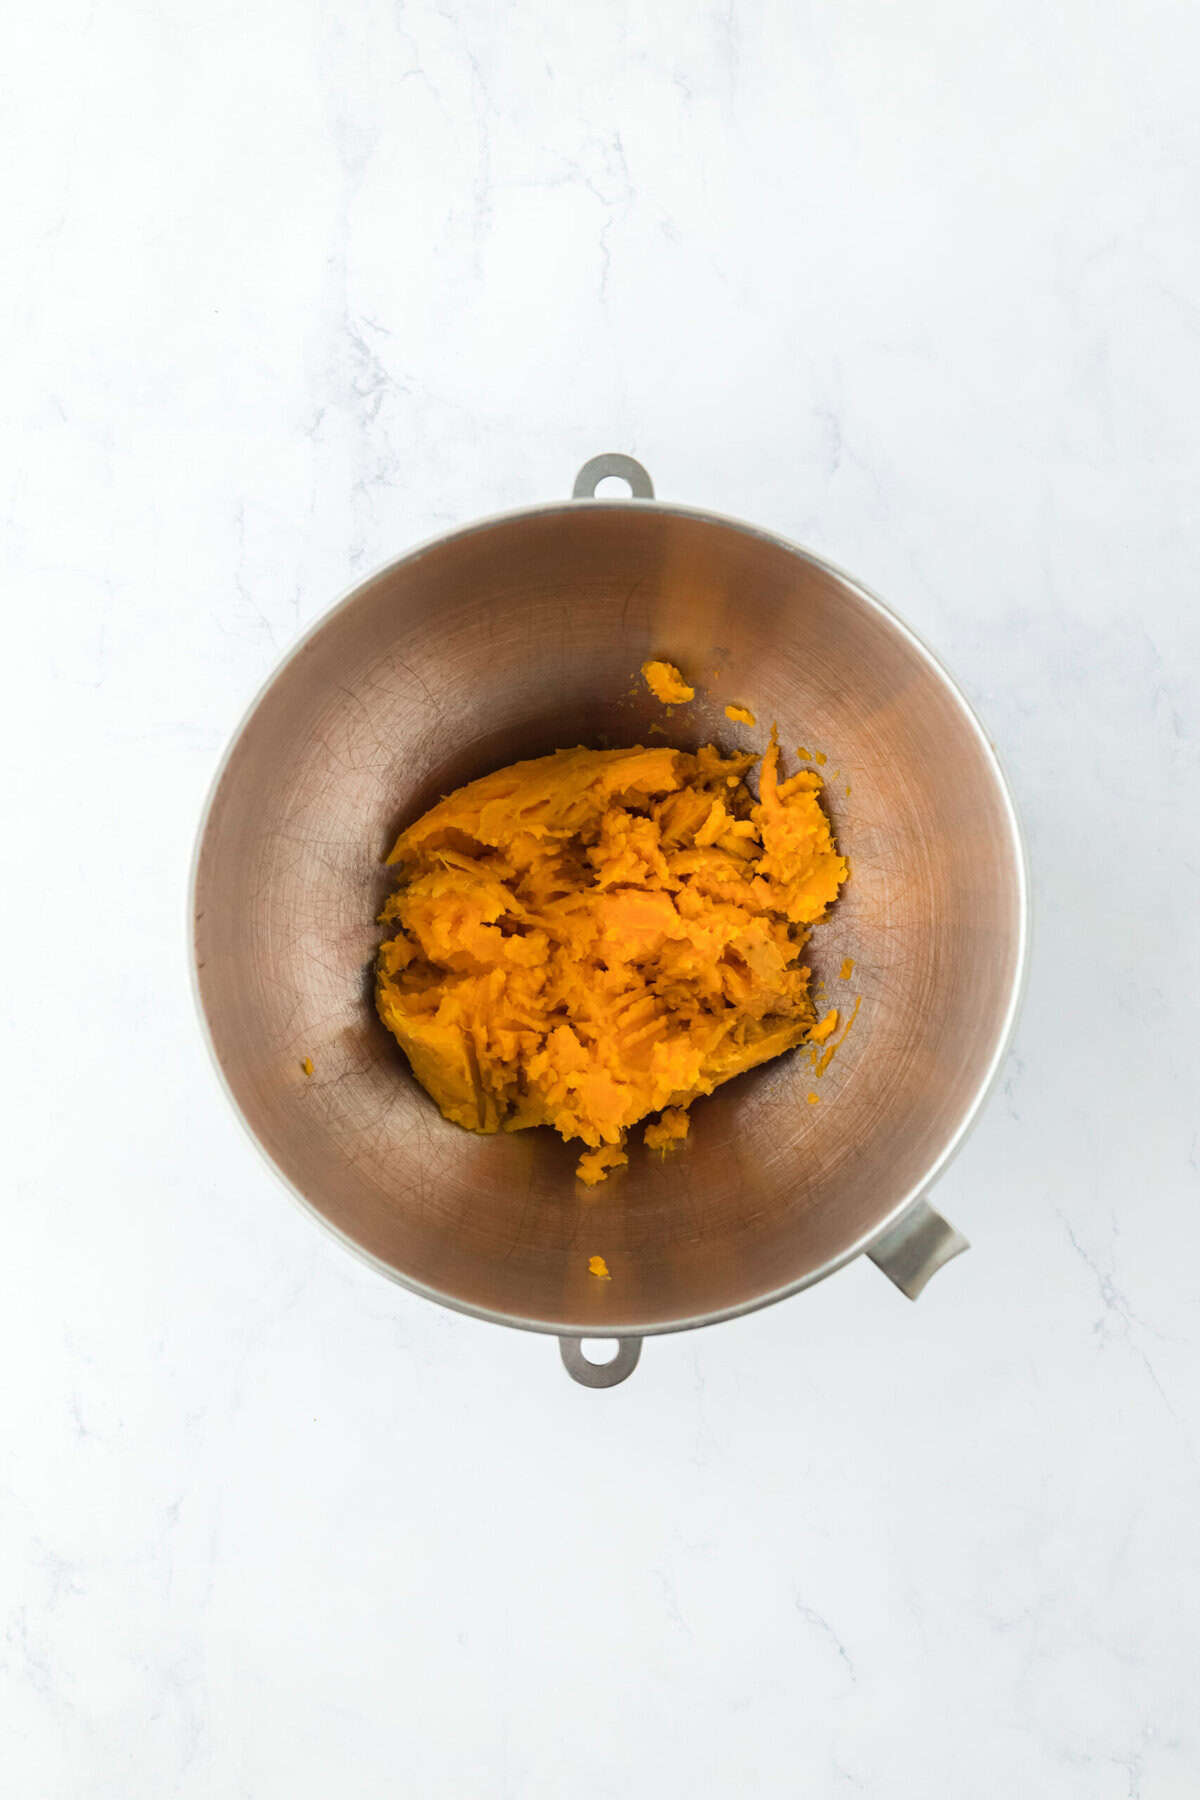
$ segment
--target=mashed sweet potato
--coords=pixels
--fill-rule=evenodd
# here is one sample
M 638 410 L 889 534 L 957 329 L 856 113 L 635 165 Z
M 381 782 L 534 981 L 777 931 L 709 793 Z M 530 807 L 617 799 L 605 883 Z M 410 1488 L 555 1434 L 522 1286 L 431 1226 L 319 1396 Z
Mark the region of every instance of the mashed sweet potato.
M 499 770 L 452 793 L 401 834 L 389 858 L 402 878 L 380 919 L 394 929 L 377 954 L 377 1005 L 420 1080 L 448 1120 L 482 1134 L 546 1124 L 587 1147 L 577 1173 L 590 1185 L 624 1162 L 627 1130 L 650 1115 L 665 1115 L 647 1130 L 647 1142 L 664 1150 L 686 1136 L 689 1103 L 732 1077 L 820 1034 L 803 954 L 810 928 L 832 904 L 847 874 L 821 803 L 822 778 L 808 770 L 781 781 L 774 741 L 762 759 L 757 800 L 746 783 L 756 756 L 666 748 L 571 749 Z
M 652 694 L 662 702 L 669 705 L 685 704 L 695 699 L 695 688 L 684 680 L 676 666 L 666 660 L 649 660 L 642 665 L 641 672 Z

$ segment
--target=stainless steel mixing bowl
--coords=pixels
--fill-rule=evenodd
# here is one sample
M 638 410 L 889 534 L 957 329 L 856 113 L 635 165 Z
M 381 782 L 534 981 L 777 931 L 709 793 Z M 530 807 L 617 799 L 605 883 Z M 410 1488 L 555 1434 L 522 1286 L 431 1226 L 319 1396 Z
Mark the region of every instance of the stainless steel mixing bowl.
M 898 618 L 850 578 L 769 533 L 704 512 L 654 501 L 648 475 L 628 458 L 605 456 L 586 465 L 573 498 L 463 528 L 391 564 L 334 608 L 278 668 L 234 738 L 206 808 L 194 875 L 195 967 L 200 1007 L 225 1086 L 251 1133 L 293 1192 L 331 1229 L 384 1273 L 445 1304 L 503 1323 L 559 1335 L 568 1370 L 590 1386 L 611 1385 L 631 1371 L 645 1335 L 716 1322 L 794 1293 L 865 1250 L 911 1295 L 963 1242 L 922 1198 L 966 1134 L 999 1064 L 1017 1007 L 1026 943 L 1026 877 L 1015 810 L 990 744 L 951 678 Z M 373 1012 L 371 974 L 379 907 L 393 882 L 382 861 L 400 827 L 453 787 L 504 764 L 566 745 L 654 743 L 665 716 L 636 676 L 647 656 L 665 656 L 704 682 L 695 704 L 669 716 L 669 737 L 684 746 L 766 740 L 726 722 L 725 701 L 748 703 L 784 744 L 827 752 L 828 804 L 852 877 L 810 952 L 831 1001 L 862 1000 L 854 1027 L 821 1081 L 799 1053 L 736 1080 L 696 1106 L 688 1148 L 664 1161 L 633 1146 L 629 1167 L 589 1194 L 572 1178 L 577 1152 L 546 1129 L 480 1138 L 443 1121 Z M 580 1339 L 619 1338 L 616 1361 L 594 1365 Z M 594 500 L 599 479 L 623 474 L 634 498 Z M 590 1255 L 604 1255 L 612 1280 L 589 1275 Z

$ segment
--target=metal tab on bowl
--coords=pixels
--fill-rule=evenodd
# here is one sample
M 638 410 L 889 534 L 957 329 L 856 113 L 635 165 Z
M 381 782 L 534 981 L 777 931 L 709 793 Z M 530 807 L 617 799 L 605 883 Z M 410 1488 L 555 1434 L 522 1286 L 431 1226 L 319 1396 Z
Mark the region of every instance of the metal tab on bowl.
M 627 482 L 634 499 L 654 499 L 653 481 L 645 467 L 631 457 L 622 453 L 601 453 L 584 464 L 576 477 L 573 489 L 573 498 L 593 498 L 601 480 L 614 477 Z
M 582 1340 L 574 1337 L 559 1337 L 559 1344 L 562 1361 L 567 1371 L 576 1382 L 592 1388 L 605 1388 L 615 1386 L 626 1380 L 636 1367 L 640 1358 L 642 1341 L 639 1337 L 626 1337 L 619 1340 L 616 1355 L 606 1363 L 595 1363 L 584 1354 Z

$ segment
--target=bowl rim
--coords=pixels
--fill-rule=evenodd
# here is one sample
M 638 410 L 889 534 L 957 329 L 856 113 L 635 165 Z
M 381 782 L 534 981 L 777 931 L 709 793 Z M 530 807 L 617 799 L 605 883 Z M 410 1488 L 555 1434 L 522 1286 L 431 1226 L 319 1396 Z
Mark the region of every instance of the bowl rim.
M 201 1032 L 216 1077 L 249 1141 L 295 1202 L 329 1234 L 367 1266 L 407 1290 L 462 1315 L 546 1336 L 581 1339 L 638 1339 L 693 1330 L 753 1314 L 821 1282 L 869 1250 L 895 1228 L 906 1213 L 924 1199 L 961 1151 L 995 1086 L 1014 1034 L 1028 980 L 1031 919 L 1029 856 L 1012 790 L 999 755 L 965 692 L 930 646 L 888 603 L 846 570 L 778 533 L 711 509 L 671 501 L 606 496 L 572 498 L 501 510 L 428 538 L 377 566 L 334 601 L 286 651 L 254 693 L 227 740 L 206 792 L 193 849 L 187 888 L 187 928 L 190 984 Z M 368 1250 L 328 1218 L 277 1164 L 249 1123 L 218 1056 L 201 989 L 196 932 L 196 899 L 202 856 L 215 801 L 230 762 L 252 718 L 280 676 L 321 632 L 366 590 L 399 567 L 415 563 L 447 543 L 524 519 L 568 516 L 581 508 L 598 507 L 632 514 L 653 510 L 738 532 L 784 551 L 839 581 L 905 639 L 942 682 L 974 734 L 995 781 L 1010 832 L 1018 897 L 1016 957 L 1003 1017 L 993 1054 L 953 1133 L 934 1162 L 881 1222 L 812 1272 L 762 1294 L 710 1312 L 668 1321 L 611 1326 L 530 1317 L 477 1305 L 410 1276 Z

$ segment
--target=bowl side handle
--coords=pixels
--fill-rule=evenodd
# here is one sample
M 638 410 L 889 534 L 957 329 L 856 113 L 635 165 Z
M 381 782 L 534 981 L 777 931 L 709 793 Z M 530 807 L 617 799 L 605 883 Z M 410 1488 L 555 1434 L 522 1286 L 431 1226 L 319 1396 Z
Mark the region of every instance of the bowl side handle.
M 911 1300 L 917 1299 L 931 1277 L 949 1260 L 969 1248 L 968 1241 L 922 1198 L 909 1208 L 898 1222 L 883 1234 L 866 1252 L 876 1266 Z

